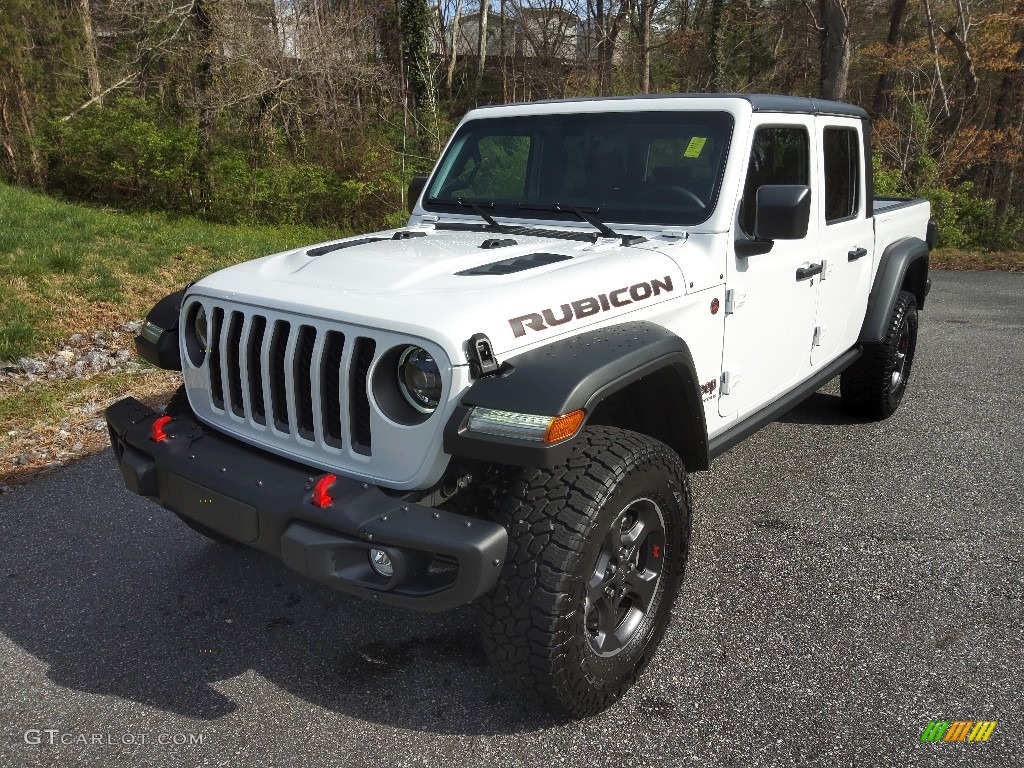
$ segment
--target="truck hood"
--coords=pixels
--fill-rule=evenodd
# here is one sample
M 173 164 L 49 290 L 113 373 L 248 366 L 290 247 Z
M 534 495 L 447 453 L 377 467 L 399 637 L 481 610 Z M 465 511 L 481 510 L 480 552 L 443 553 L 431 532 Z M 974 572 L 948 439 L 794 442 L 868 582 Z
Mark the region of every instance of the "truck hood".
M 387 231 L 284 252 L 227 268 L 194 284 L 187 292 L 291 313 L 391 331 L 434 341 L 443 347 L 454 365 L 466 364 L 465 341 L 475 333 L 486 333 L 499 358 L 517 349 L 621 315 L 684 294 L 686 284 L 678 265 L 651 242 L 626 247 L 616 240 L 591 241 L 554 236 L 436 230 L 431 228 Z

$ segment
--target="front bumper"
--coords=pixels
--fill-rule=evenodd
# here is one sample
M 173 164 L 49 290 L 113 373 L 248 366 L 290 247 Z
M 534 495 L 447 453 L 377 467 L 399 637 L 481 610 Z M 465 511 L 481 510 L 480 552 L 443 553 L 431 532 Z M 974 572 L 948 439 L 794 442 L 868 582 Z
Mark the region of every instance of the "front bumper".
M 282 459 L 216 432 L 189 417 L 177 417 L 163 428 L 169 439 L 157 442 L 150 438 L 153 421 L 160 415 L 131 397 L 111 405 L 105 413 L 112 446 L 127 488 L 226 536 L 281 559 L 289 567 L 328 586 L 369 599 L 429 612 L 446 610 L 469 602 L 489 591 L 496 582 L 507 549 L 507 532 L 501 525 L 420 505 L 354 480 L 338 478 L 330 488 L 333 504 L 322 508 L 312 505 L 313 485 L 324 472 Z M 368 551 L 372 546 L 389 552 L 395 571 L 389 579 L 379 575 L 369 566 Z

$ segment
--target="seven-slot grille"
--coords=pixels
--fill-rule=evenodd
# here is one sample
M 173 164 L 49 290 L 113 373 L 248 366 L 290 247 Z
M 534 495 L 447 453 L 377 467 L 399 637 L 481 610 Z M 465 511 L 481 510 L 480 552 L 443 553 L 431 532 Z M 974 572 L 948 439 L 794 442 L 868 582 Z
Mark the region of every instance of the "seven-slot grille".
M 290 319 L 275 319 L 252 311 L 214 306 L 209 315 L 209 396 L 214 409 L 300 439 L 340 449 L 347 446 L 353 452 L 370 456 L 372 441 L 367 376 L 375 355 L 377 344 L 375 339 Z

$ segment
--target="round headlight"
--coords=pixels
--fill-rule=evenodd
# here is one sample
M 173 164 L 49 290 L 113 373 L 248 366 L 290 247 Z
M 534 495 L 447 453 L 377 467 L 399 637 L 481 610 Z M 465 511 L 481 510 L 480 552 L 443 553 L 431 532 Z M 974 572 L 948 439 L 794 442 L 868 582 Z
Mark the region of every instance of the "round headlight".
M 207 315 L 204 308 L 201 305 L 195 313 L 194 322 L 194 330 L 202 350 L 206 351 L 208 348 L 208 326 Z
M 425 414 L 433 412 L 439 404 L 442 384 L 440 370 L 429 352 L 419 347 L 410 346 L 403 351 L 398 360 L 397 371 L 399 389 L 407 402 L 418 411 Z

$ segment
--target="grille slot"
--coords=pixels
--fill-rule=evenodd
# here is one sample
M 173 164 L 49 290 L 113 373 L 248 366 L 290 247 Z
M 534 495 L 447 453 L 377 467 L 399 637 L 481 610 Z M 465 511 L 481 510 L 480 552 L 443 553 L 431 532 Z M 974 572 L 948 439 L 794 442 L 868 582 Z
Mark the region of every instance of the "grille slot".
M 220 307 L 214 309 L 210 317 L 209 340 L 209 365 L 211 389 L 211 398 L 214 405 L 219 409 L 224 409 L 224 396 L 221 363 L 221 334 L 224 312 Z
M 322 404 L 322 420 L 323 439 L 327 444 L 337 448 L 342 448 L 341 397 L 341 365 L 345 339 L 342 333 L 329 330 L 326 334 L 322 359 L 320 392 Z
M 285 365 L 286 353 L 290 331 L 290 324 L 286 321 L 277 321 L 274 326 L 270 344 L 270 384 L 271 406 L 274 426 L 281 431 L 289 432 L 289 422 L 287 404 L 287 386 Z
M 300 436 L 309 440 L 314 439 L 314 427 L 311 371 L 313 364 L 313 353 L 317 334 L 314 327 L 306 325 L 299 325 L 293 362 L 293 379 L 295 390 L 295 408 L 297 427 Z
M 262 425 L 266 425 L 266 411 L 263 396 L 263 380 L 262 351 L 266 328 L 266 318 L 257 314 L 252 320 L 246 346 L 246 356 L 248 368 L 248 376 L 250 411 L 253 420 Z
M 244 317 L 241 312 L 233 311 L 229 316 L 226 344 L 226 373 L 230 398 L 230 409 L 236 416 L 244 416 L 240 360 L 241 334 Z
M 370 420 L 370 410 L 368 396 L 368 374 L 376 349 L 376 343 L 372 338 L 358 337 L 355 342 L 351 368 L 349 405 L 350 413 L 352 450 L 365 455 L 371 455 L 372 440 Z

